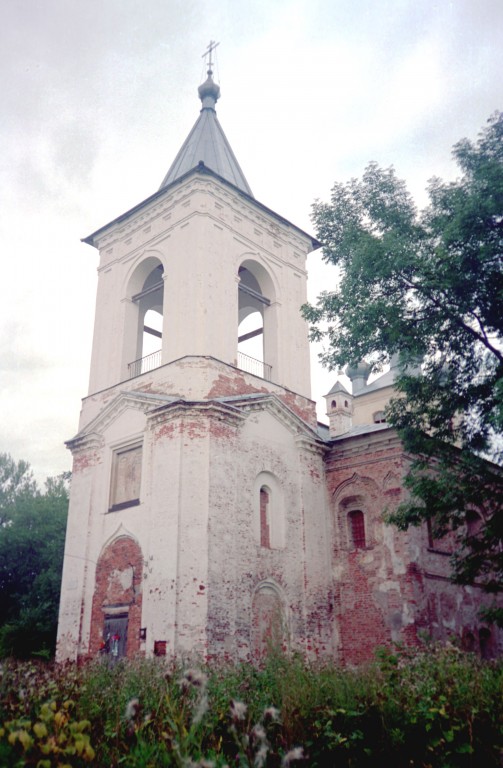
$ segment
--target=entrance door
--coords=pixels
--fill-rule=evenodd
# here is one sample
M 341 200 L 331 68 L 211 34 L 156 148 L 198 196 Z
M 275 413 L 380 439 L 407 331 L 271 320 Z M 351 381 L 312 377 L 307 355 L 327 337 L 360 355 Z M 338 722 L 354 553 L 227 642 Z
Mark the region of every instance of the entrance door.
M 128 614 L 119 614 L 111 616 L 105 616 L 103 634 L 103 641 L 104 645 L 103 650 L 110 658 L 115 659 L 121 658 L 127 656 L 127 642 Z

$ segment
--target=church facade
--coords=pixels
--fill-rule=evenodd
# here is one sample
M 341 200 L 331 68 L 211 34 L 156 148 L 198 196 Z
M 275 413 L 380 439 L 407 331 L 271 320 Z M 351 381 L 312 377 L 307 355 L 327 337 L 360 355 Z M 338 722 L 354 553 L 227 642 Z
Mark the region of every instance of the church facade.
M 449 580 L 449 546 L 432 541 L 425 527 L 403 533 L 382 523 L 382 513 L 402 500 L 407 458 L 395 433 L 385 422 L 384 409 L 393 392 L 394 368 L 370 384 L 365 364 L 351 370 L 352 392 L 337 382 L 326 398 L 330 426 L 318 425 L 310 390 L 308 333 L 299 309 L 306 300 L 306 255 L 321 246 L 313 237 L 255 200 L 216 116 L 215 106 L 220 92 L 210 73 L 200 89 L 201 113 L 157 192 L 84 240 L 99 251 L 98 284 L 89 394 L 83 401 L 78 434 L 67 442 L 74 459 L 58 632 L 58 660 L 80 660 L 102 653 L 114 656 L 196 654 L 206 658 L 252 659 L 263 655 L 270 643 L 347 664 L 370 659 L 377 645 L 417 643 L 422 634 L 438 639 L 456 636 L 464 646 L 488 656 L 498 652 L 500 639 L 477 618 L 481 595 L 476 587 L 456 587 Z

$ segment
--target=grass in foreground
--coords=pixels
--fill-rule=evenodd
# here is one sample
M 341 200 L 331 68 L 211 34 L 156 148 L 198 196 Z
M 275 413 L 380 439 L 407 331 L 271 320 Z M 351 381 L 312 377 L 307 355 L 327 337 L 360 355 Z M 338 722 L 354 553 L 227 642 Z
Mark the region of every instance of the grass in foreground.
M 366 766 L 385 765 L 389 768 L 462 768 L 472 766 L 500 766 L 503 752 L 503 665 L 499 662 L 485 663 L 456 649 L 431 646 L 421 650 L 381 651 L 373 664 L 352 671 L 327 664 L 307 664 L 298 656 L 271 655 L 260 670 L 250 665 L 185 665 L 153 659 L 138 659 L 109 666 L 100 659 L 82 668 L 5 661 L 0 668 L 0 767 L 125 766 L 133 768 L 175 766 L 272 768 L 278 766 Z

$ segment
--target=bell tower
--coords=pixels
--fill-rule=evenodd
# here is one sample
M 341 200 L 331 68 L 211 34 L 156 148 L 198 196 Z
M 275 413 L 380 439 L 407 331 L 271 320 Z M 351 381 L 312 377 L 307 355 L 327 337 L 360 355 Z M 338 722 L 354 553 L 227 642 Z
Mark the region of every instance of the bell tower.
M 99 274 L 89 395 L 184 358 L 207 356 L 255 374 L 309 398 L 310 394 L 307 332 L 298 308 L 306 301 L 305 255 L 317 245 L 313 239 L 255 199 L 216 116 L 216 104 L 221 92 L 209 68 L 207 80 L 199 87 L 201 113 L 156 193 L 83 240 L 99 250 Z
M 302 547 L 320 548 L 319 532 L 309 545 L 309 536 L 287 535 L 314 475 L 307 465 L 321 461 L 314 406 L 311 400 L 307 326 L 299 311 L 306 298 L 306 255 L 320 244 L 312 237 L 256 200 L 215 114 L 221 89 L 214 81 L 210 59 L 206 81 L 199 87 L 200 113 L 156 193 L 83 239 L 99 251 L 95 324 L 88 395 L 83 401 L 78 434 L 68 442 L 74 461 L 59 624 L 58 658 L 91 656 L 106 646 L 110 627 L 121 627 L 120 654 L 175 652 L 198 649 L 208 654 L 224 652 L 245 656 L 253 651 L 253 607 L 260 575 L 291 569 L 298 612 L 307 611 L 308 592 L 298 564 L 306 560 Z M 239 582 L 254 574 L 255 587 L 249 585 L 249 617 L 243 617 L 243 597 L 224 600 L 225 579 Z M 283 531 L 270 539 L 261 532 L 261 505 L 267 492 L 271 531 Z M 292 604 L 287 587 L 267 583 L 281 605 Z M 320 549 L 312 588 L 319 587 L 325 555 Z M 303 457 L 285 463 L 285 451 L 300 451 Z M 308 491 L 320 497 L 320 510 L 325 510 L 322 487 Z M 232 640 L 221 639 L 232 629 Z

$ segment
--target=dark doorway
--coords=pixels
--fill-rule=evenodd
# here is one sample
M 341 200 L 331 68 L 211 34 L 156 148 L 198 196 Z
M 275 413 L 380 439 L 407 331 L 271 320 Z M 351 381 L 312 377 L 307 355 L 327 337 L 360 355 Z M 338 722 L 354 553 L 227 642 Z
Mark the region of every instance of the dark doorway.
M 117 659 L 127 656 L 127 642 L 128 614 L 118 614 L 111 616 L 105 616 L 103 632 L 103 652 L 108 655 L 111 659 Z

